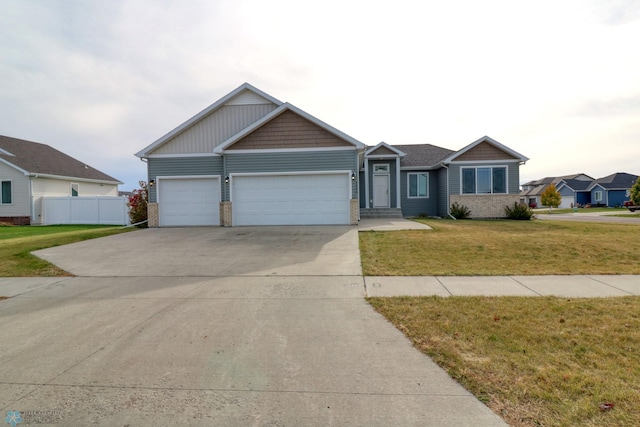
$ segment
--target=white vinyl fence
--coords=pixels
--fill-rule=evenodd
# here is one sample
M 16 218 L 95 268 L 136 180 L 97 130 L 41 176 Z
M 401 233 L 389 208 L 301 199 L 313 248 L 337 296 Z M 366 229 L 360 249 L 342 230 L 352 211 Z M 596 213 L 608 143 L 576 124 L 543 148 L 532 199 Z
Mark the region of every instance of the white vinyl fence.
M 42 202 L 42 216 L 44 225 L 61 224 L 92 224 L 115 225 L 127 225 L 129 222 L 127 200 L 125 197 L 110 196 L 48 197 L 44 196 Z

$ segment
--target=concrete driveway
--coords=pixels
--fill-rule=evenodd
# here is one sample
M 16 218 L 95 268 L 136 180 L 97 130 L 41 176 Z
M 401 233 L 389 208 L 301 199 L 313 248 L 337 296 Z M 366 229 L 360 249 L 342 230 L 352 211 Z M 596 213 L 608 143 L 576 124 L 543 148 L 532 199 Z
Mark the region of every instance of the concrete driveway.
M 407 339 L 363 300 L 364 284 L 359 265 L 357 227 L 259 227 L 253 228 L 159 229 L 141 231 L 40 251 L 39 255 L 78 275 L 26 290 L 0 304 L 0 364 L 0 410 L 18 410 L 33 421 L 64 425 L 141 425 L 344 426 L 432 425 L 443 426 L 504 426 L 503 421 L 449 377 L 428 358 L 413 348 Z

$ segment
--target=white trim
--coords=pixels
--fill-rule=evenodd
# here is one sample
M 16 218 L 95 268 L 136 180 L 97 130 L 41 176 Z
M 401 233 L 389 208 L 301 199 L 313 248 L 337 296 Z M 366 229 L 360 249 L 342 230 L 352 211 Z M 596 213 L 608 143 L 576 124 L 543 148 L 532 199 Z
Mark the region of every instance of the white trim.
M 391 157 L 401 156 L 402 157 L 406 156 L 406 153 L 405 153 L 390 145 L 384 142 L 380 142 L 375 146 L 370 148 L 365 151 L 365 156 L 369 156 L 371 155 L 374 157 L 379 157 L 381 158 L 386 156 Z M 381 147 L 384 147 L 397 154 L 380 154 L 382 155 L 370 154 L 375 151 Z
M 146 157 L 147 159 L 162 158 L 178 158 L 201 157 L 222 157 L 218 154 L 214 153 L 194 153 L 192 154 L 158 154 L 150 155 Z
M 487 165 L 472 167 L 460 167 L 460 187 L 459 194 L 462 195 L 500 195 L 509 194 L 509 165 L 501 165 L 493 165 L 491 166 Z M 478 180 L 477 169 L 479 168 L 491 168 L 491 188 L 492 192 L 488 193 L 478 193 L 477 189 L 478 185 Z M 493 193 L 493 168 L 505 168 L 506 170 L 505 180 L 506 192 L 504 193 Z M 463 193 L 463 169 L 476 169 L 475 180 L 475 193 Z
M 598 203 L 603 202 L 604 202 L 604 191 L 599 190 L 595 190 L 594 193 L 594 202 Z M 598 195 L 600 196 L 598 199 Z
M 376 174 L 389 174 L 390 172 L 390 164 L 388 163 L 375 163 L 373 166 L 373 173 Z M 378 166 L 382 166 L 386 167 L 386 170 L 376 170 Z
M 0 154 L 6 155 L 10 156 L 15 157 L 15 155 L 7 151 L 0 147 Z
M 444 163 L 453 163 L 455 158 L 465 153 L 480 144 L 486 142 L 514 157 L 515 157 L 518 162 L 526 163 L 529 159 L 521 154 L 507 147 L 495 140 L 487 136 L 485 136 L 475 141 L 458 151 L 452 154 L 448 157 L 441 161 Z M 494 162 L 497 160 L 493 160 Z
M 221 175 L 185 175 L 181 176 L 155 176 L 156 198 L 156 203 L 160 205 L 160 193 L 159 189 L 161 180 L 176 180 L 199 179 L 218 179 L 218 185 L 222 184 L 221 183 Z M 220 203 L 222 198 L 222 189 L 220 189 L 219 194 L 219 198 L 218 202 Z
M 448 163 L 451 165 L 460 165 L 481 164 L 495 164 L 496 162 L 513 163 L 520 163 L 517 159 L 505 160 L 497 160 L 493 159 L 495 160 L 489 160 L 467 161 L 455 161 Z
M 79 192 L 80 193 L 79 183 L 75 182 L 70 182 L 70 191 L 69 196 L 71 197 L 78 197 L 80 196 Z M 76 186 L 76 190 L 77 194 L 76 196 L 73 195 L 73 188 L 74 184 Z
M 426 199 L 430 198 L 429 185 L 430 178 L 429 173 L 430 172 L 409 172 L 411 173 L 407 173 L 407 198 L 410 199 Z M 426 195 L 424 196 L 416 195 L 418 196 L 411 196 L 410 193 L 410 176 L 413 175 L 426 175 Z M 418 194 L 419 192 L 419 186 L 417 186 Z M 417 181 L 418 185 L 419 181 Z
M 0 158 L 0 162 L 4 163 L 9 166 L 17 170 L 25 175 L 29 175 L 29 172 L 15 165 L 7 160 Z
M 370 199 L 369 178 L 368 180 L 369 174 L 369 160 L 365 155 L 364 160 L 364 169 L 365 191 L 365 208 L 368 209 L 370 208 Z
M 10 179 L 0 179 L 0 206 L 10 206 L 14 204 L 14 198 L 13 179 L 8 178 Z M 9 203 L 3 203 L 2 198 L 2 183 L 4 182 L 9 182 L 10 190 L 11 202 Z
M 403 166 L 399 168 L 400 170 L 405 171 L 434 171 L 447 166 L 442 165 L 438 165 L 436 166 Z
M 286 148 L 264 149 L 250 149 L 242 150 L 244 149 L 232 150 L 225 150 L 223 154 L 252 154 L 275 153 L 298 152 L 316 152 L 339 151 L 355 151 L 357 147 L 350 147 L 340 146 L 338 147 L 325 147 L 303 148 Z
M 112 181 L 93 179 L 89 179 L 77 177 L 53 175 L 49 174 L 32 173 L 28 175 L 33 178 L 38 178 L 57 179 L 69 181 L 74 181 L 83 182 L 104 184 L 115 185 L 120 185 L 125 183 L 118 181 Z

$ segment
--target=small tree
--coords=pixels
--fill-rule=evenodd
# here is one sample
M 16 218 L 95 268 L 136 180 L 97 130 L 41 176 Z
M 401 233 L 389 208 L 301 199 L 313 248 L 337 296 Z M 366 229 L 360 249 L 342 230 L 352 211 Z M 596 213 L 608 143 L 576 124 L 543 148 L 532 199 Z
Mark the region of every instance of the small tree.
M 640 205 L 640 176 L 635 182 L 631 188 L 630 193 L 630 199 L 636 207 Z
M 557 190 L 555 184 L 550 184 L 544 191 L 541 195 L 541 201 L 542 205 L 547 206 L 551 209 L 552 207 L 557 208 L 560 204 L 562 198 L 560 194 Z
M 147 209 L 148 199 L 148 187 L 146 181 L 139 181 L 140 189 L 135 189 L 129 197 L 128 200 L 129 214 L 130 220 L 132 224 L 138 224 L 137 226 L 141 228 L 147 228 L 147 223 L 139 224 L 148 219 L 148 213 Z

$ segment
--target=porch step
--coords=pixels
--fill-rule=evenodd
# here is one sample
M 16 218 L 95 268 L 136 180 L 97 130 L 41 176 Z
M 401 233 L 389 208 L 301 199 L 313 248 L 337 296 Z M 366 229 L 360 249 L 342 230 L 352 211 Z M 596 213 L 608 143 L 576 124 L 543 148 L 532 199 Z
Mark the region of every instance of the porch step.
M 370 209 L 360 208 L 360 218 L 401 218 L 403 217 L 401 208 L 368 208 Z

